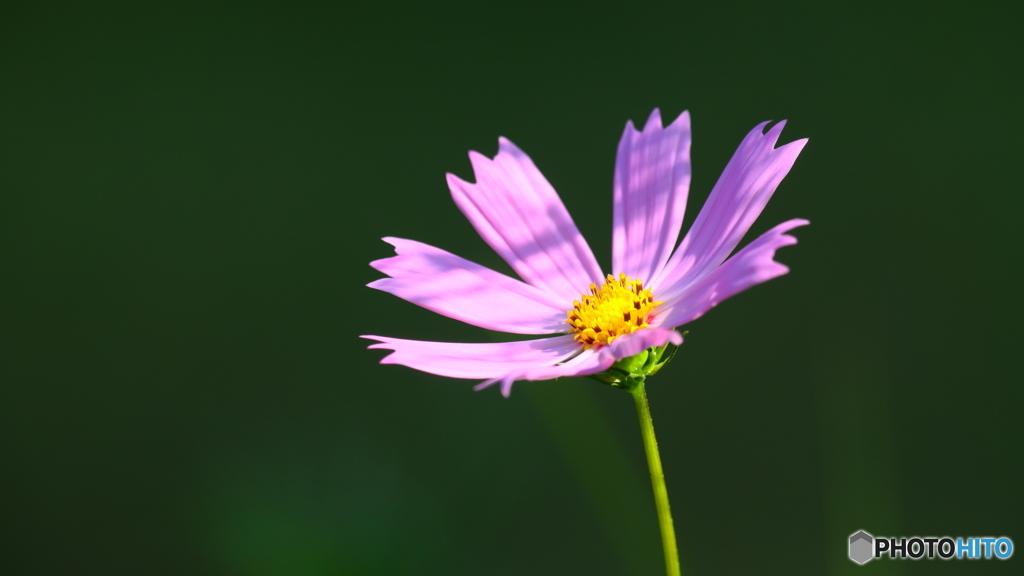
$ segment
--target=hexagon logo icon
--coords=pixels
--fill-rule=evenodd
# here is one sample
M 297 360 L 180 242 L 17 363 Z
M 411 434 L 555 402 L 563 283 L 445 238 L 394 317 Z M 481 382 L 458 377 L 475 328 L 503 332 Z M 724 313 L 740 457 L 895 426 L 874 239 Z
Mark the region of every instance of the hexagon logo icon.
M 853 561 L 862 565 L 872 559 L 873 555 L 873 537 L 862 530 L 852 534 L 849 538 L 849 558 Z

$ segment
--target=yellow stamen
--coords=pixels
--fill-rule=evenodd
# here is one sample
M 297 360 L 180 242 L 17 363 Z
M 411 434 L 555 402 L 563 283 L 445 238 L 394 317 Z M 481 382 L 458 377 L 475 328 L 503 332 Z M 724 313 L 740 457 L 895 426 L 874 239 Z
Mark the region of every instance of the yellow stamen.
M 588 348 L 596 344 L 608 344 L 616 338 L 648 326 L 652 311 L 659 302 L 654 301 L 652 290 L 644 288 L 641 281 L 620 274 L 618 278 L 608 275 L 604 284 L 599 287 L 594 284 L 590 284 L 590 292 L 582 295 L 580 300 L 574 301 L 574 308 L 566 314 L 576 341 Z

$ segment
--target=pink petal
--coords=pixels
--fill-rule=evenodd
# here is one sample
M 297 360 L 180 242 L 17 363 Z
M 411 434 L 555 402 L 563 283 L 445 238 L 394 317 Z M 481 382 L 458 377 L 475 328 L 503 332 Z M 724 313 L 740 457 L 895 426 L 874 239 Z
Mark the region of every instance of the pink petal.
M 691 174 L 690 153 L 691 137 L 689 113 L 684 111 L 668 128 L 663 128 L 659 110 L 655 108 L 641 133 L 636 131 L 631 121 L 627 123 L 619 145 L 616 162 L 614 184 L 613 247 L 613 274 L 624 273 L 647 283 L 659 272 L 669 258 L 678 238 L 684 214 Z
M 615 361 L 608 361 L 605 357 L 601 356 L 595 348 L 592 348 L 581 352 L 576 356 L 560 364 L 554 365 L 539 365 L 531 367 L 524 367 L 510 371 L 502 376 L 491 378 L 477 385 L 474 390 L 481 390 L 501 381 L 501 392 L 504 397 L 509 397 L 513 383 L 518 380 L 544 380 L 562 377 L 588 375 L 606 370 Z
M 499 141 L 499 153 L 491 160 L 475 152 L 469 154 L 478 183 L 470 184 L 449 173 L 448 182 L 454 200 L 484 240 L 529 284 L 559 296 L 569 305 L 593 282 L 601 284 L 603 276 L 591 250 L 575 225 L 557 194 L 526 154 L 502 137 Z
M 583 376 L 604 371 L 611 367 L 616 361 L 638 354 L 647 348 L 661 346 L 670 341 L 679 346 L 682 342 L 682 336 L 674 330 L 663 328 L 647 328 L 615 339 L 610 345 L 593 347 L 582 352 L 577 356 L 561 364 L 526 367 L 512 371 L 501 377 L 494 377 L 478 385 L 477 391 L 500 381 L 502 394 L 508 398 L 513 383 L 518 380 L 543 380 L 573 376 Z
M 518 372 L 555 364 L 565 360 L 580 350 L 581 346 L 569 335 L 534 340 L 499 343 L 453 343 L 420 341 L 368 335 L 360 337 L 380 342 L 369 346 L 370 349 L 386 349 L 394 351 L 381 360 L 381 364 L 399 364 L 418 370 L 447 377 L 475 379 L 501 377 L 511 372 Z
M 798 243 L 795 237 L 784 234 L 793 228 L 808 224 L 808 220 L 794 219 L 777 226 L 760 236 L 716 269 L 691 285 L 683 288 L 682 294 L 671 300 L 666 301 L 657 309 L 654 322 L 657 326 L 674 327 L 694 320 L 725 299 L 750 287 L 787 273 L 789 268 L 773 260 L 776 249 Z
M 609 345 L 601 348 L 600 352 L 604 355 L 611 358 L 613 362 L 636 355 L 648 348 L 661 346 L 669 342 L 679 346 L 683 341 L 682 335 L 674 330 L 661 327 L 651 327 L 617 338 Z
M 786 122 L 782 121 L 771 128 L 766 134 L 762 133 L 766 123 L 761 124 L 748 134 L 728 164 L 690 230 L 663 270 L 648 284 L 656 289 L 656 296 L 663 301 L 679 295 L 667 288 L 685 286 L 708 273 L 724 261 L 738 245 L 796 159 L 807 140 L 798 140 L 778 148 L 773 148 Z
M 539 289 L 434 247 L 416 241 L 393 238 L 384 238 L 396 248 L 396 256 L 372 262 L 370 266 L 392 277 L 371 282 L 368 286 L 393 294 L 437 313 L 486 329 L 522 334 L 548 334 L 568 331 L 566 312 L 568 307 L 560 303 L 557 298 Z

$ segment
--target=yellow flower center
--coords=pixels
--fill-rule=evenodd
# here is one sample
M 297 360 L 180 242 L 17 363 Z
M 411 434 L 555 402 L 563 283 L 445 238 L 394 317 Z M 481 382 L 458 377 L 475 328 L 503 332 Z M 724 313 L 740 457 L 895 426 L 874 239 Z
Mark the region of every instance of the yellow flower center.
M 569 323 L 575 340 L 588 348 L 596 344 L 607 344 L 619 336 L 631 333 L 647 326 L 653 310 L 659 302 L 655 302 L 651 290 L 643 287 L 642 281 L 620 274 L 618 278 L 608 275 L 604 284 L 599 287 L 590 283 L 590 292 L 582 295 L 580 300 L 574 301 L 574 308 L 567 313 Z

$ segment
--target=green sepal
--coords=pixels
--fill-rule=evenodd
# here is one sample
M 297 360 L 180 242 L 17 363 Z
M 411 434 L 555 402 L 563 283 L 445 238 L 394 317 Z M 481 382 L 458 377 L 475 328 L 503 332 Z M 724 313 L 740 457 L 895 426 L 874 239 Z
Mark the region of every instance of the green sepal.
M 652 348 L 643 351 L 637 355 L 621 359 L 611 366 L 627 374 L 633 374 L 642 373 L 651 355 L 656 349 Z
M 669 342 L 662 346 L 649 348 L 634 356 L 619 360 L 606 371 L 589 375 L 588 377 L 602 383 L 615 387 L 627 389 L 632 389 L 639 383 L 643 382 L 646 377 L 657 373 L 674 358 L 678 348 Z M 689 333 L 684 332 L 683 336 Z

